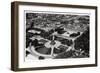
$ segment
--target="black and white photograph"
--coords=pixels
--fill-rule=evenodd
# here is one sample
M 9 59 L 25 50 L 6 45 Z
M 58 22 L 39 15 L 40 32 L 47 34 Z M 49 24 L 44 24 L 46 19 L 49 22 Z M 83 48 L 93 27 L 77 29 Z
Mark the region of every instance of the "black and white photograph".
M 62 13 L 62 14 L 58 12 L 42 12 L 37 13 L 33 11 L 34 12 L 30 13 L 26 11 L 25 16 L 26 34 L 25 38 L 26 40 L 25 57 L 25 58 L 33 60 L 37 60 L 54 59 L 60 59 L 77 58 L 89 58 L 90 54 L 89 53 L 90 48 L 89 45 L 89 38 L 90 32 L 89 28 L 90 24 L 90 18 L 89 14 L 69 13 Z
M 20 70 L 21 71 L 30 70 L 34 70 L 53 69 L 65 68 L 88 67 L 97 66 L 97 7 L 93 6 L 72 5 L 62 4 L 57 4 L 41 3 L 21 2 L 16 2 L 12 3 L 12 28 L 11 26 L 12 32 L 12 51 L 11 49 L 12 56 L 11 61 L 12 59 L 12 70 L 16 70 L 16 71 Z

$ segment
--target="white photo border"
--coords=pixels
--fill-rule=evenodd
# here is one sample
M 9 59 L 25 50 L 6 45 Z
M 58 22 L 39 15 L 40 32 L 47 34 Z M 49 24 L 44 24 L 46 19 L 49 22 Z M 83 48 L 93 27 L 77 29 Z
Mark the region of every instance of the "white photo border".
M 96 28 L 95 24 L 95 20 L 96 22 L 95 17 L 95 10 L 93 9 L 85 9 L 77 8 L 73 8 L 65 7 L 67 8 L 54 7 L 38 6 L 32 5 L 34 6 L 23 5 L 19 5 L 19 10 L 18 15 L 19 13 L 18 17 L 19 21 L 18 25 L 19 23 L 19 36 L 17 37 L 19 37 L 18 41 L 19 39 L 18 45 L 19 43 L 19 48 L 18 53 L 19 51 L 18 58 L 19 68 L 30 68 L 41 67 L 45 67 L 58 66 L 62 66 L 67 65 L 65 66 L 69 65 L 68 66 L 74 65 L 78 65 L 91 64 L 95 64 L 95 50 L 96 52 L 95 48 L 96 44 L 95 43 L 95 31 L 96 33 L 95 26 Z M 24 42 L 25 44 L 25 38 L 22 37 L 25 37 L 25 27 L 24 12 L 25 10 L 34 11 L 50 11 L 59 12 L 59 11 L 63 13 L 64 12 L 79 13 L 83 14 L 85 13 L 90 15 L 90 43 L 91 41 L 90 46 L 90 58 L 83 58 L 75 59 L 77 58 L 73 59 L 61 59 L 57 60 L 59 59 L 55 60 L 57 59 L 53 60 L 37 60 L 25 62 L 24 59 L 24 51 L 23 51 L 25 47 Z

